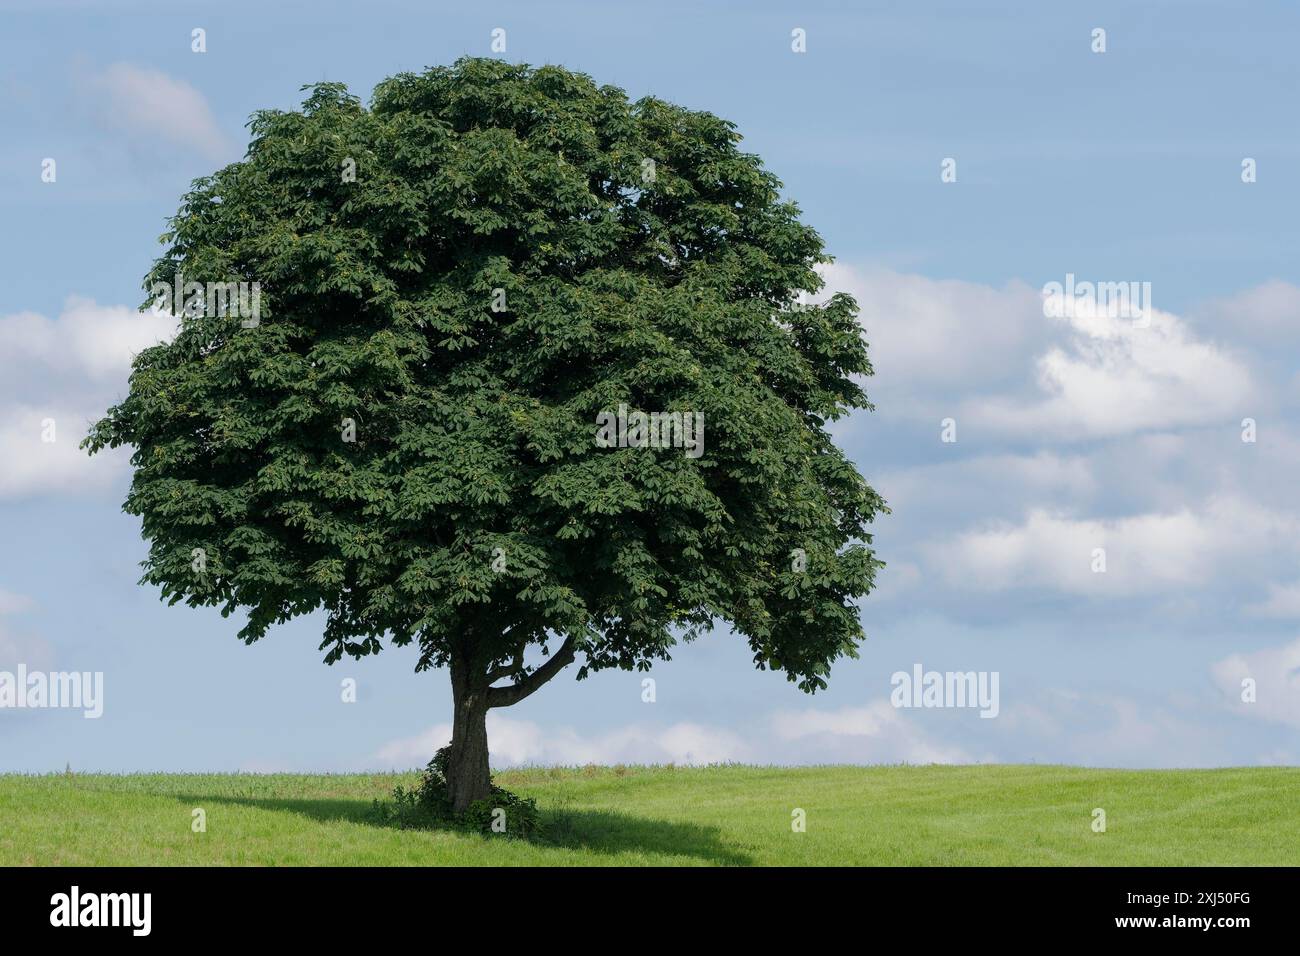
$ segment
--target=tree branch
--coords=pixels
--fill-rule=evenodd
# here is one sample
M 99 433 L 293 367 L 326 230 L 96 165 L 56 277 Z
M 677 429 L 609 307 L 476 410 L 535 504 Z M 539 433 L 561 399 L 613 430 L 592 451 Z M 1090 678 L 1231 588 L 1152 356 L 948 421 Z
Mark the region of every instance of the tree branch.
M 487 703 L 489 708 L 510 706 L 528 697 L 546 683 L 575 658 L 575 643 L 573 638 L 569 637 L 555 654 L 544 664 L 536 670 L 512 684 L 504 687 L 490 687 L 487 691 Z
M 491 684 L 504 677 L 511 676 L 521 671 L 524 665 L 524 653 L 522 647 L 514 653 L 512 664 L 491 668 L 487 675 L 487 683 Z

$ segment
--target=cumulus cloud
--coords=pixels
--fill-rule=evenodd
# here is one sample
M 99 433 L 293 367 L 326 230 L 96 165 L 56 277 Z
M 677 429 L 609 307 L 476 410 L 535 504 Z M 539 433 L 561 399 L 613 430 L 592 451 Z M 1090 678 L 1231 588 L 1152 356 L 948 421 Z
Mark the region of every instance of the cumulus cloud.
M 1251 501 L 1215 497 L 1197 508 L 1108 519 L 1071 517 L 1033 509 L 1022 523 L 969 531 L 927 544 L 923 549 L 950 586 L 973 590 L 1000 590 L 1019 587 L 1044 587 L 1080 595 L 1129 595 L 1156 594 L 1203 584 L 1224 573 L 1233 574 L 1235 558 L 1278 550 L 1294 552 L 1300 523 L 1294 515 L 1271 512 Z M 1094 571 L 1099 557 L 1103 557 L 1105 572 Z M 1095 549 L 1104 549 L 1104 556 L 1094 554 Z
M 1015 378 L 1022 373 L 1025 359 L 1036 345 L 1046 342 L 1049 330 L 1042 318 L 1038 292 L 1022 282 L 1011 282 L 1001 288 L 953 279 L 942 280 L 878 269 L 861 269 L 835 262 L 822 268 L 827 293 L 846 291 L 856 298 L 877 374 L 873 384 L 888 387 L 906 384 L 916 393 L 928 392 L 930 386 L 948 386 L 958 382 L 963 389 Z
M 93 421 L 125 390 L 131 359 L 142 349 L 170 338 L 178 327 L 175 317 L 155 311 L 140 312 L 125 306 L 99 304 L 89 298 L 70 296 L 56 319 L 29 311 L 0 316 L 0 458 L 6 465 L 0 472 L 0 499 L 42 494 L 77 492 L 100 488 L 114 481 L 124 468 L 129 454 L 123 448 L 90 458 L 77 447 Z
M 847 291 L 857 298 L 877 374 L 871 385 L 882 417 L 933 419 L 950 416 L 980 432 L 1032 440 L 1047 445 L 1191 425 L 1233 421 L 1258 409 L 1259 396 L 1246 360 L 1216 343 L 1202 338 L 1178 316 L 1149 307 L 1142 322 L 1094 304 L 1072 300 L 1070 309 L 1053 310 L 1041 291 L 1019 281 L 993 286 L 833 264 L 824 269 L 828 292 Z
M 1300 288 L 1274 281 L 1191 312 L 1186 319 L 1139 299 L 1119 308 L 1016 281 L 997 286 L 837 264 L 825 268 L 826 289 L 855 295 L 878 375 L 866 385 L 878 409 L 838 433 L 851 449 L 862 437 L 868 476 L 894 510 L 878 522 L 877 544 L 886 563 L 877 600 L 894 614 L 919 605 L 965 620 L 1038 614 L 1047 604 L 998 598 L 1012 589 L 1037 589 L 1080 609 L 1105 613 L 1105 598 L 1127 598 L 1130 613 L 1142 613 L 1134 599 L 1151 598 L 1154 613 L 1210 601 L 1269 617 L 1300 616 L 1300 591 L 1275 580 L 1280 571 L 1292 579 L 1300 562 L 1300 515 L 1288 476 L 1300 462 L 1300 437 L 1284 412 L 1290 391 L 1300 400 L 1300 380 L 1275 353 L 1279 336 L 1300 317 Z M 956 418 L 957 443 L 940 443 L 942 418 Z M 1242 419 L 1256 419 L 1258 442 L 1242 442 Z M 1096 548 L 1105 549 L 1106 574 L 1092 571 Z
M 827 762 L 910 763 L 970 763 L 974 759 L 961 748 L 935 741 L 922 730 L 917 722 L 883 698 L 864 706 L 828 710 L 812 708 L 777 713 L 771 720 L 772 735 L 782 742 L 797 742 L 804 760 L 821 759 Z
M 489 714 L 488 730 L 493 767 L 655 763 L 702 764 L 735 761 L 773 765 L 870 764 L 1072 763 L 1095 766 L 1167 767 L 1220 765 L 1245 747 L 1255 746 L 1260 763 L 1276 762 L 1281 751 L 1270 741 L 1215 720 L 1216 709 L 1209 700 L 1151 696 L 1144 688 L 1131 693 L 1051 687 L 1034 690 L 1022 686 L 1005 694 L 998 718 L 986 720 L 967 709 L 895 709 L 886 697 L 847 707 L 786 709 L 748 721 L 738 730 L 683 722 L 662 728 L 641 723 L 590 733 Z M 450 739 L 451 727 L 444 723 L 412 737 L 390 741 L 358 766 L 403 770 L 421 766 Z
M 1288 644 L 1251 653 L 1234 654 L 1213 664 L 1211 672 L 1215 684 L 1226 697 L 1230 708 L 1239 715 L 1300 728 L 1300 637 Z M 1255 701 L 1243 701 L 1243 683 L 1247 678 L 1254 681 Z
M 1161 767 L 1205 767 L 1222 765 L 1231 751 L 1228 736 L 1222 728 L 1207 720 L 1204 708 L 1174 706 L 1171 701 L 1103 693 L 1060 693 L 1052 696 L 1056 703 L 1055 718 L 1068 731 L 1054 740 L 1046 739 L 1041 742 L 1045 761 L 1075 763 L 1094 766 Z
M 924 579 L 922 569 L 918 564 L 904 560 L 893 560 L 877 575 L 875 588 L 870 595 L 870 601 L 873 607 L 887 601 L 902 600 L 911 595 Z
M 809 709 L 779 712 L 743 732 L 685 721 L 662 727 L 642 722 L 586 735 L 569 727 L 549 727 L 491 712 L 487 718 L 492 766 L 674 763 L 692 765 L 742 761 L 782 764 L 831 763 L 965 763 L 974 760 L 964 749 L 932 740 L 917 723 L 882 699 L 862 707 L 831 710 Z M 431 755 L 450 741 L 451 725 L 442 723 L 420 734 L 388 742 L 378 749 L 368 763 L 387 769 L 407 769 L 425 764 Z
M 91 299 L 74 295 L 68 297 L 59 316 L 54 319 L 32 312 L 21 312 L 0 317 L 0 380 L 14 381 L 37 366 L 42 377 L 53 373 L 85 377 L 95 381 L 124 384 L 132 357 L 145 348 L 169 339 L 176 332 L 176 317 L 157 311 L 140 312 L 126 306 L 100 305 Z
M 979 426 L 1056 441 L 1124 434 L 1136 431 L 1239 420 L 1243 414 L 1257 409 L 1260 399 L 1246 363 L 1216 345 L 1197 339 L 1185 323 L 1170 313 L 1150 309 L 1145 321 L 1110 314 L 1105 308 L 1074 308 L 1062 319 L 1048 319 L 1065 324 L 1067 341 L 1048 350 L 1035 361 L 1035 381 L 1039 394 L 1029 399 L 995 396 L 971 401 L 965 412 Z
M 487 724 L 493 766 L 643 763 L 707 764 L 748 759 L 750 751 L 741 738 L 729 730 L 692 723 L 678 723 L 663 728 L 639 723 L 588 736 L 567 727 L 543 729 L 539 724 L 489 712 Z M 386 743 L 377 750 L 373 761 L 383 768 L 404 769 L 425 764 L 433 753 L 451 741 L 451 725 L 441 723 L 420 734 Z
M 1245 339 L 1269 349 L 1275 349 L 1279 344 L 1300 342 L 1300 287 L 1281 280 L 1271 280 L 1232 296 L 1215 300 L 1196 312 L 1197 322 L 1211 334 L 1241 340 Z
M 894 510 L 944 522 L 951 522 L 975 512 L 991 516 L 998 514 L 1020 517 L 1026 500 L 1040 500 L 1045 497 L 1077 502 L 1086 501 L 1097 492 L 1099 485 L 1092 460 L 1083 455 L 1060 455 L 1045 450 L 1030 454 L 980 454 L 945 462 L 928 463 L 883 471 L 873 477 L 873 484 Z
M 1171 692 L 1138 685 L 1127 688 L 1095 683 L 1083 687 L 1041 686 L 1042 674 L 1036 674 L 1028 681 L 1004 673 L 1003 706 L 997 719 L 945 723 L 944 730 L 959 743 L 964 730 L 991 754 L 990 762 L 1071 764 L 1085 766 L 1151 768 L 1220 766 L 1242 760 L 1239 754 L 1255 752 L 1255 763 L 1275 763 L 1278 751 L 1268 751 L 1274 740 L 1262 738 L 1252 727 L 1219 719 L 1221 713 L 1208 695 Z
M 107 486 L 121 473 L 128 456 L 124 448 L 90 458 L 78 446 L 86 434 L 91 414 L 57 406 L 21 406 L 0 410 L 0 460 L 5 463 L 0 472 L 0 499 L 89 490 Z
M 219 126 L 204 96 L 190 84 L 158 70 L 118 61 L 93 76 L 88 85 L 88 92 L 104 118 L 111 126 L 150 145 L 163 141 L 181 149 L 195 151 L 211 161 L 230 157 L 231 144 Z
M 1256 616 L 1272 618 L 1300 618 L 1300 582 L 1292 582 L 1286 584 L 1270 583 L 1267 599 L 1247 607 L 1248 612 Z

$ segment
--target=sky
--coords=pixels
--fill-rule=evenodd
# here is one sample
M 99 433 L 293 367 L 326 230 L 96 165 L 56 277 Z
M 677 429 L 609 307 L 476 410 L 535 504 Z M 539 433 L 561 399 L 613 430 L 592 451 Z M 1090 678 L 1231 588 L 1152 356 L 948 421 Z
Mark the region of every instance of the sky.
M 1205 767 L 1300 763 L 1300 218 L 1300 130 L 1295 123 L 1300 11 L 1293 3 L 1181 2 L 614 3 L 68 2 L 0 2 L 0 672 L 102 672 L 102 717 L 74 709 L 0 708 L 0 771 L 346 771 L 421 767 L 451 733 L 446 672 L 415 673 L 413 648 L 328 667 L 319 658 L 320 614 L 294 620 L 247 647 L 217 611 L 170 607 L 137 581 L 145 552 L 138 521 L 120 510 L 131 477 L 125 453 L 87 457 L 76 448 L 89 422 L 124 394 L 131 354 L 171 334 L 168 320 L 140 313 L 141 280 L 190 181 L 242 156 L 253 110 L 297 107 L 304 83 L 340 80 L 364 99 L 383 77 L 479 54 L 579 70 L 638 96 L 650 94 L 733 120 L 837 258 L 825 271 L 827 290 L 854 293 L 877 373 L 866 385 L 876 408 L 836 423 L 835 437 L 893 510 L 875 523 L 875 548 L 887 566 L 859 609 L 867 637 L 859 659 L 837 663 L 826 691 L 808 697 L 778 674 L 754 670 L 745 641 L 722 627 L 646 673 L 605 672 L 576 683 L 572 667 L 524 703 L 489 717 L 493 765 L 738 761 L 768 763 L 1055 763 L 1123 767 Z M 997 680 L 996 707 L 913 706 L 894 675 L 916 670 Z M 1061 293 L 1067 282 L 1138 283 L 1140 307 L 1107 311 Z M 495 28 L 505 30 L 506 51 L 490 49 Z

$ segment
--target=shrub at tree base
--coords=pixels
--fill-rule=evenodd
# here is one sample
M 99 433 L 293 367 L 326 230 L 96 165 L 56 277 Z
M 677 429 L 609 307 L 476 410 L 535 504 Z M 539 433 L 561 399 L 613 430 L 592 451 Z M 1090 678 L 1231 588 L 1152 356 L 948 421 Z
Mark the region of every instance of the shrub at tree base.
M 537 804 L 532 798 L 524 798 L 492 784 L 490 796 L 473 802 L 463 813 L 455 814 L 447 773 L 451 747 L 445 747 L 438 751 L 425 769 L 419 786 L 411 791 L 400 785 L 394 788 L 392 805 L 374 801 L 373 812 L 381 823 L 405 829 L 431 829 L 454 828 L 486 833 L 523 837 L 535 836 L 542 831 Z

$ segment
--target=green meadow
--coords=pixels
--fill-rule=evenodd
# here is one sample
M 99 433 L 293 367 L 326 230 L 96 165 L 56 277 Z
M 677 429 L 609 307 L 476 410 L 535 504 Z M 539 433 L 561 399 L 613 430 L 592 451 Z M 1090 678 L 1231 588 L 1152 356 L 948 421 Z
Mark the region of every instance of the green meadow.
M 1300 768 L 1128 771 L 1049 766 L 837 766 L 781 768 L 723 765 L 706 767 L 606 767 L 525 769 L 499 773 L 498 784 L 537 801 L 546 825 L 543 835 L 529 839 L 448 831 L 400 830 L 382 823 L 371 804 L 388 798 L 395 785 L 414 786 L 417 774 L 304 775 L 186 774 L 0 776 L 0 865 L 580 865 L 1300 865 Z M 193 833 L 194 810 L 203 810 L 207 832 Z M 1093 831 L 1096 808 L 1105 810 L 1105 832 Z

